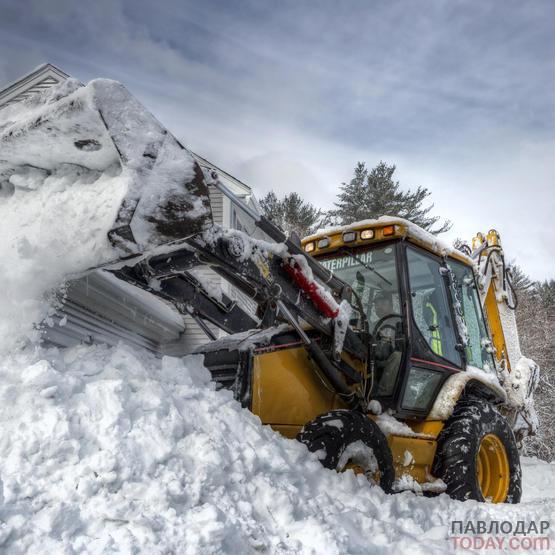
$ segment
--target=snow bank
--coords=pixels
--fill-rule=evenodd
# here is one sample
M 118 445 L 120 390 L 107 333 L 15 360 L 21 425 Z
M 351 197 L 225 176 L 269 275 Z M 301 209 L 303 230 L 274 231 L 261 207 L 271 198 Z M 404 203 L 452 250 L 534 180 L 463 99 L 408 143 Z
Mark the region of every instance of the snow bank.
M 41 321 L 47 316 L 51 301 L 51 290 L 60 286 L 64 278 L 114 257 L 106 235 L 116 216 L 127 187 L 116 173 L 87 171 L 73 166 L 65 166 L 47 176 L 39 171 L 26 176 L 28 188 L 17 187 L 9 197 L 0 199 L 0 258 L 2 262 L 0 272 L 0 355 L 14 348 L 17 343 L 37 339 L 33 324 Z
M 148 353 L 122 346 L 114 348 L 98 346 L 40 352 L 29 351 L 3 358 L 0 364 L 0 500 L 0 551 L 11 553 L 111 553 L 116 552 L 177 553 L 442 553 L 454 551 L 448 539 L 451 521 L 473 519 L 544 519 L 555 512 L 555 499 L 526 502 L 518 506 L 497 506 L 467 502 L 453 502 L 445 494 L 430 500 L 407 492 L 388 496 L 351 472 L 340 475 L 322 468 L 317 460 L 304 446 L 280 437 L 232 399 L 228 390 L 216 391 L 199 357 L 157 359 Z M 555 496 L 555 466 L 544 465 L 551 473 L 550 489 L 540 488 L 546 473 L 530 476 L 525 472 L 525 485 L 540 496 Z

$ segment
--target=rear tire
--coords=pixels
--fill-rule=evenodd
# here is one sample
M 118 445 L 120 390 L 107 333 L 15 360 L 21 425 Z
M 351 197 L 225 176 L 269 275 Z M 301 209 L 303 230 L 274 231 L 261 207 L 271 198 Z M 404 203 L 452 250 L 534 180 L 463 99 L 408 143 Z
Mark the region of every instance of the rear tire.
M 340 472 L 352 468 L 355 472 L 364 473 L 370 482 L 378 484 L 386 493 L 391 493 L 395 475 L 392 456 L 385 436 L 376 424 L 364 414 L 347 410 L 336 410 L 319 416 L 305 426 L 297 436 L 297 440 L 306 445 L 310 451 L 318 453 L 321 462 L 324 467 Z
M 487 401 L 476 398 L 464 398 L 459 401 L 438 438 L 438 445 L 433 467 L 433 474 L 442 479 L 447 486 L 447 494 L 454 499 L 512 503 L 519 503 L 521 496 L 521 472 L 518 448 L 511 428 L 507 420 Z

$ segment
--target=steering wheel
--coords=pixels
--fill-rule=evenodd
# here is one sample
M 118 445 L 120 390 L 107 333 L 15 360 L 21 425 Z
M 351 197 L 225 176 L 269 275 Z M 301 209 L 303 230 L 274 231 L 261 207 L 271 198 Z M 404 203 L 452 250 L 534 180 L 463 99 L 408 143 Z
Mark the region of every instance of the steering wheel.
M 378 320 L 373 329 L 372 334 L 373 337 L 377 337 L 378 333 L 385 329 L 391 329 L 396 332 L 396 327 L 392 324 L 385 324 L 386 321 L 392 318 L 398 318 L 402 320 L 403 316 L 397 313 L 392 313 L 384 316 Z

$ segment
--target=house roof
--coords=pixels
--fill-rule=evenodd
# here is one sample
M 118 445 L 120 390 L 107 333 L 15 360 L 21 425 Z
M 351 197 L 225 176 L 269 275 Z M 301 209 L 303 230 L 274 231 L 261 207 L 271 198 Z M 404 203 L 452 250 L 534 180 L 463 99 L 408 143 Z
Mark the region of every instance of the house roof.
M 55 66 L 49 63 L 44 63 L 26 75 L 6 87 L 0 91 L 0 107 L 15 102 L 25 99 L 34 94 L 64 81 L 70 77 L 70 76 Z

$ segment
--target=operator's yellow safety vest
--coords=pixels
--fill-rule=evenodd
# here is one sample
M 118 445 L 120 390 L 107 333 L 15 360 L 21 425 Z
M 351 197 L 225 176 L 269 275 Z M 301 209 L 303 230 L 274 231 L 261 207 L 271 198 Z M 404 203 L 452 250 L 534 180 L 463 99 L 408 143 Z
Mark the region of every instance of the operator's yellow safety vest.
M 440 356 L 444 355 L 443 354 L 441 336 L 439 328 L 439 322 L 437 312 L 434 307 L 432 303 L 427 302 L 425 307 L 430 309 L 432 313 L 432 322 L 433 330 L 431 330 L 430 345 L 434 353 Z

